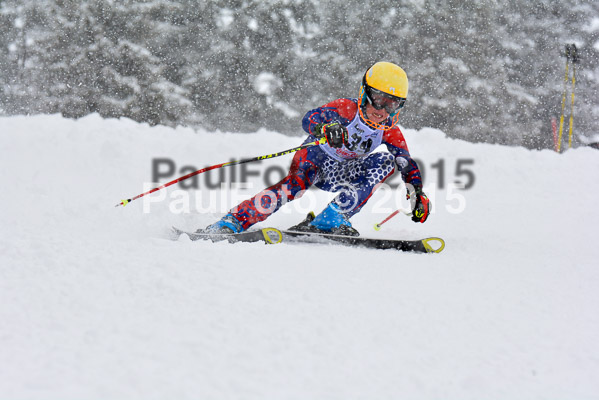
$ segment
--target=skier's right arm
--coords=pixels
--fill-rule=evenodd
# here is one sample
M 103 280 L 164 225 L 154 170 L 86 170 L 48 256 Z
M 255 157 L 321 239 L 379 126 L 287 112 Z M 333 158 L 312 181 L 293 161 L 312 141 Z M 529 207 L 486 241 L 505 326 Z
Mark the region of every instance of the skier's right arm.
M 309 111 L 305 115 L 302 120 L 302 126 L 305 131 L 310 134 L 314 134 L 317 125 L 330 123 L 331 122 L 337 122 L 346 127 L 351 121 L 357 111 L 357 104 L 350 99 L 337 99 L 325 105 Z

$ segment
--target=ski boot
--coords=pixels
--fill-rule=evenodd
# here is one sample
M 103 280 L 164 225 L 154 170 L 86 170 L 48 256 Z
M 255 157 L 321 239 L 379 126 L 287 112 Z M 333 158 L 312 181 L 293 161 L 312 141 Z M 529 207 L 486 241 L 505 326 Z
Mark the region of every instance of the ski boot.
M 220 220 L 210 225 L 203 229 L 199 229 L 195 232 L 200 233 L 206 233 L 218 235 L 225 234 L 231 234 L 240 233 L 244 231 L 244 229 L 241 224 L 230 212 Z
M 330 203 L 317 217 L 312 211 L 307 215 L 306 219 L 297 225 L 294 226 L 288 229 L 294 231 L 317 233 L 322 233 L 349 236 L 359 236 L 359 232 L 351 226 L 351 224 L 340 210 L 338 205 L 334 203 Z

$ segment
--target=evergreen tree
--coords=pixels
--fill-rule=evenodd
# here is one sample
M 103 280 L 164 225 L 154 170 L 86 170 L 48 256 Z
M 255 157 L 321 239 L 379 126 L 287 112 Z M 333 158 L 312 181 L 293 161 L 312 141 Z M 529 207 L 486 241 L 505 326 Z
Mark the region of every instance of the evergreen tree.
M 184 121 L 192 103 L 185 98 L 186 90 L 163 77 L 165 69 L 160 58 L 154 55 L 145 45 L 145 39 L 161 26 L 155 23 L 161 16 L 161 5 L 151 6 L 131 1 L 115 3 L 105 0 L 95 0 L 84 2 L 73 0 L 53 0 L 41 4 L 35 1 L 17 2 L 12 10 L 14 21 L 26 20 L 12 45 L 15 49 L 10 77 L 11 95 L 7 100 L 8 104 L 13 103 L 13 112 L 38 112 L 53 113 L 60 112 L 69 117 L 79 117 L 95 111 L 106 117 L 124 116 L 153 124 L 164 123 L 175 124 Z
M 562 55 L 565 43 L 577 43 L 582 60 L 577 67 L 576 103 L 574 124 L 575 144 L 596 133 L 599 116 L 599 71 L 599 3 L 586 0 L 567 2 L 552 0 L 500 2 L 443 0 L 382 0 L 375 2 L 350 2 L 339 0 L 211 0 L 203 2 L 192 0 L 49 0 L 0 0 L 0 113 L 60 113 L 75 118 L 94 111 L 109 117 L 124 116 L 154 124 L 187 124 L 228 131 L 255 131 L 261 127 L 301 135 L 300 118 L 306 111 L 338 97 L 357 97 L 361 78 L 367 68 L 380 59 L 397 63 L 405 69 L 410 80 L 410 95 L 400 123 L 410 129 L 431 126 L 444 130 L 448 135 L 468 140 L 520 145 L 536 148 L 552 147 L 550 118 L 560 116 L 565 60 Z

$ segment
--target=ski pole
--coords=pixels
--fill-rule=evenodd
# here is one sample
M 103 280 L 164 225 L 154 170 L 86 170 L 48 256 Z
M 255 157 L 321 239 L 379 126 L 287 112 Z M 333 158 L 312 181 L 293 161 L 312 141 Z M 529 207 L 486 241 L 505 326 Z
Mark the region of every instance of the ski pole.
M 576 47 L 573 43 L 572 48 L 572 60 L 573 58 L 572 65 L 572 86 L 571 101 L 571 105 L 569 125 L 569 133 L 568 148 L 572 147 L 573 122 L 574 112 L 575 85 L 576 79 L 576 64 L 578 60 Z
M 575 93 L 574 95 L 575 81 L 575 65 L 573 65 L 572 87 L 571 102 L 571 107 L 569 123 L 569 131 L 568 148 L 572 148 L 573 123 L 574 105 L 574 101 Z
M 290 149 L 272 154 L 264 155 L 246 159 L 232 161 L 214 165 L 195 171 L 159 186 L 129 199 L 122 200 L 114 207 L 124 206 L 133 201 L 147 195 L 155 192 L 199 174 L 212 170 L 224 167 L 269 159 L 289 154 L 314 146 L 326 143 L 326 139 L 324 137 L 316 141 L 312 142 Z
M 398 214 L 401 213 L 405 215 L 410 216 L 412 215 L 412 212 L 407 210 L 399 209 L 398 209 L 391 214 L 382 221 L 381 222 L 374 225 L 374 229 L 378 231 L 379 230 L 380 230 L 382 225 Z
M 570 49 L 569 45 L 566 45 L 566 62 L 564 83 L 564 87 L 561 106 L 561 111 L 559 127 L 559 132 L 557 146 L 557 152 L 559 153 L 561 150 L 562 136 L 563 132 L 564 116 L 565 107 L 567 94 L 567 86 L 569 78 L 569 69 L 570 53 Z
M 571 105 L 569 122 L 568 143 L 568 148 L 571 148 L 572 140 L 573 123 L 574 103 L 575 78 L 576 70 L 575 66 L 580 60 L 577 50 L 576 44 L 567 44 L 565 48 L 566 63 L 566 67 L 564 83 L 564 89 L 562 98 L 560 122 L 558 144 L 558 152 L 560 152 L 561 146 L 563 129 L 565 104 L 566 104 L 567 90 L 569 78 L 569 68 L 570 60 L 572 63 L 572 82 Z

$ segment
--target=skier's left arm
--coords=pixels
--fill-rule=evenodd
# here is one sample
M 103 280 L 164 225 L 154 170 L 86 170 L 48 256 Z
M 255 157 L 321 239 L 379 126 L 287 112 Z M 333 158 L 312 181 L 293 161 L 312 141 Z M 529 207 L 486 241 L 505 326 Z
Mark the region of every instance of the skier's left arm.
M 401 174 L 403 180 L 406 184 L 412 186 L 413 190 L 408 189 L 407 197 L 410 199 L 413 206 L 412 213 L 412 221 L 424 223 L 430 214 L 431 206 L 430 200 L 423 191 L 423 184 L 420 170 L 416 161 L 411 157 L 405 140 L 399 127 L 396 126 L 385 132 L 383 143 L 386 145 L 389 152 L 394 155 L 397 167 Z

